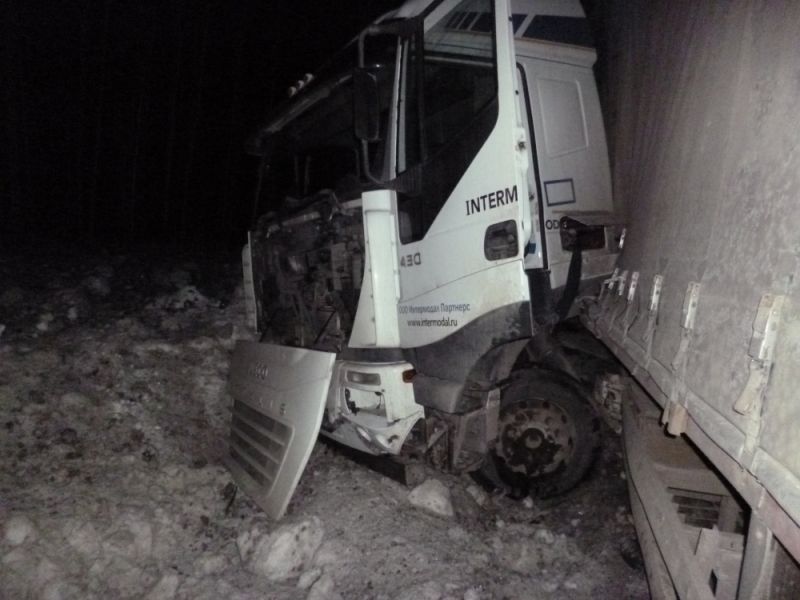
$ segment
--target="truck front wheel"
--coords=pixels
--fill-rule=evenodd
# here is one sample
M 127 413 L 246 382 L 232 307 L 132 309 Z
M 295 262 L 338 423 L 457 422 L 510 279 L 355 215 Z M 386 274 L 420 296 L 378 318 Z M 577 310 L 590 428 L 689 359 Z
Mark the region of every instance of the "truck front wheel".
M 498 437 L 490 458 L 492 465 L 487 465 L 489 471 L 495 471 L 500 480 L 512 489 L 512 495 L 527 495 L 542 498 L 561 494 L 573 488 L 586 474 L 590 468 L 599 445 L 599 421 L 592 408 L 569 378 L 558 373 L 542 370 L 530 369 L 516 375 L 503 393 L 498 428 Z

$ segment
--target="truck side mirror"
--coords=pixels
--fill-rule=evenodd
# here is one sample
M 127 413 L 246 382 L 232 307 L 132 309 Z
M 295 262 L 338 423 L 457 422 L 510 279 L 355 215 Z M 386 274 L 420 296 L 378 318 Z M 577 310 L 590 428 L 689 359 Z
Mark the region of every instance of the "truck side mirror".
M 373 142 L 379 140 L 379 96 L 377 75 L 362 67 L 354 69 L 353 76 L 354 110 L 354 125 L 356 137 L 365 142 Z

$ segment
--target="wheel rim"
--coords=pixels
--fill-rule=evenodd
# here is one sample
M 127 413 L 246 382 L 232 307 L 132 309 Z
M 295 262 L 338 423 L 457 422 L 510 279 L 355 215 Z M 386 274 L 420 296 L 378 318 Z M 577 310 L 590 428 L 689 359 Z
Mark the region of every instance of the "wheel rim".
M 575 423 L 568 413 L 555 403 L 547 400 L 533 400 L 515 403 L 502 410 L 498 426 L 499 435 L 496 452 L 509 470 L 531 478 L 553 473 L 568 463 L 574 451 L 574 441 L 576 437 Z

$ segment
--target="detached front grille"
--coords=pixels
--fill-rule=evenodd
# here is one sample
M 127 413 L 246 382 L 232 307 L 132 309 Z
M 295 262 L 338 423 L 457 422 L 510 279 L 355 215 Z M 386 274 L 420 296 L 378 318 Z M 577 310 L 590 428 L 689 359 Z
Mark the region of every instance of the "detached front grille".
M 276 477 L 285 454 L 288 442 L 291 436 L 291 428 L 246 404 L 236 400 L 233 402 L 230 443 L 230 454 L 234 461 L 253 479 L 265 488 L 267 494 Z

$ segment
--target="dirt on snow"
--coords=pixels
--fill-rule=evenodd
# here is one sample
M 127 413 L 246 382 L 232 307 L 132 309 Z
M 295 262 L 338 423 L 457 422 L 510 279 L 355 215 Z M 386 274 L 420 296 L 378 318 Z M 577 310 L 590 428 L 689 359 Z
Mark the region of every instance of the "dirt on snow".
M 210 599 L 551 599 L 648 598 L 647 587 L 628 507 L 619 438 L 609 431 L 589 479 L 559 502 L 517 501 L 485 492 L 469 478 L 430 472 L 423 488 L 415 491 L 355 463 L 327 445 L 318 443 L 284 519 L 276 524 L 236 488 L 224 466 L 230 401 L 225 389 L 228 364 L 236 338 L 248 338 L 236 257 L 171 258 L 162 247 L 121 254 L 70 251 L 4 252 L 0 265 L 0 598 L 83 599 L 87 598 Z

